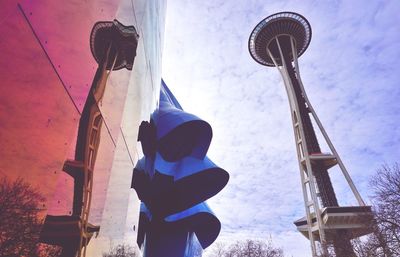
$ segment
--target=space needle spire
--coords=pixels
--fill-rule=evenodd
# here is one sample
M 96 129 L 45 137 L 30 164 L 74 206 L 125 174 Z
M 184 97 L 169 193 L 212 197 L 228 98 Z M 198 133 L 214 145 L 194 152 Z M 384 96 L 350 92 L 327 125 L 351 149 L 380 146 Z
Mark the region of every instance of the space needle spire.
M 351 257 L 355 255 L 350 239 L 370 233 L 369 227 L 366 221 L 371 217 L 371 206 L 366 206 L 329 137 L 321 123 L 306 94 L 301 80 L 298 62 L 298 58 L 303 54 L 310 44 L 312 32 L 310 24 L 302 15 L 291 12 L 281 12 L 269 16 L 263 20 L 255 27 L 250 36 L 248 45 L 250 54 L 255 61 L 265 66 L 276 67 L 282 76 L 289 100 L 299 166 L 306 216 L 294 222 L 300 232 L 310 240 L 313 256 L 327 256 L 332 253 L 339 257 Z M 328 170 L 335 165 L 339 167 L 357 201 L 358 206 L 340 206 L 331 181 Z M 312 120 L 322 135 L 329 149 L 328 153 L 322 152 L 314 129 Z

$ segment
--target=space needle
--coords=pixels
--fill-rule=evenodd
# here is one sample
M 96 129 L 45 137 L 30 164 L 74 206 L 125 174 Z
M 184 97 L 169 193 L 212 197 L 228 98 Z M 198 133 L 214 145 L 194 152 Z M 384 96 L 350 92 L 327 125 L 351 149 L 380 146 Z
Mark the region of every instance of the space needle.
M 256 26 L 249 37 L 248 46 L 252 58 L 261 65 L 272 67 L 276 67 L 282 76 L 289 101 L 291 116 L 294 133 L 306 216 L 294 222 L 300 232 L 309 239 L 313 256 L 328 256 L 332 253 L 339 257 L 351 257 L 355 255 L 351 240 L 371 232 L 368 223 L 372 216 L 371 207 L 366 205 L 357 189 L 323 126 L 320 121 L 308 98 L 304 89 L 300 74 L 298 59 L 306 50 L 310 44 L 312 32 L 310 24 L 302 15 L 292 12 L 279 12 L 264 19 Z M 329 175 L 329 169 L 338 165 L 357 202 L 357 206 L 340 206 Z M 313 125 L 320 131 L 328 147 L 327 152 L 322 152 Z

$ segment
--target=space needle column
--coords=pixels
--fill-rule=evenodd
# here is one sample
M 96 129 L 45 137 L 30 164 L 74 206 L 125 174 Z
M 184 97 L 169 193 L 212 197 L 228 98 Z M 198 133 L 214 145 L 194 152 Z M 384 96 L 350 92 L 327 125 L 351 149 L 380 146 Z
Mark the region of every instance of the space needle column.
M 299 231 L 303 233 L 310 241 L 313 256 L 320 254 L 328 255 L 328 245 L 337 257 L 350 257 L 355 256 L 350 239 L 368 233 L 367 224 L 363 221 L 372 214 L 370 207 L 366 206 L 317 116 L 308 99 L 301 81 L 298 63 L 298 57 L 302 55 L 309 45 L 311 38 L 311 26 L 303 16 L 290 12 L 282 12 L 270 16 L 261 21 L 254 29 L 249 38 L 249 51 L 254 60 L 263 65 L 277 68 L 282 76 L 289 100 L 299 166 L 306 216 L 295 223 Z M 338 164 L 344 176 L 358 203 L 358 206 L 344 207 L 340 208 L 327 170 L 337 164 Z M 326 142 L 330 149 L 331 153 L 322 153 L 310 118 L 313 117 Z

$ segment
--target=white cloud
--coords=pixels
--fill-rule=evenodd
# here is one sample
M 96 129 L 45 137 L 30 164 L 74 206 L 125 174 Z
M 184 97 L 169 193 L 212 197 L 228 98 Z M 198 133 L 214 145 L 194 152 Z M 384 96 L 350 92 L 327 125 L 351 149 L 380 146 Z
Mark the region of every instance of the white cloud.
M 400 153 L 400 106 L 398 102 L 400 98 L 399 78 L 400 70 L 400 35 L 398 31 L 400 5 L 399 1 L 336 1 L 184 1 L 172 0 L 168 2 L 163 65 L 163 77 L 182 105 L 184 109 L 205 119 L 212 125 L 215 134 L 208 154 L 216 163 L 230 172 L 231 180 L 225 189 L 209 201 L 222 223 L 221 239 L 246 236 L 272 235 L 274 241 L 285 248 L 287 256 L 309 256 L 309 243 L 296 231 L 292 222 L 304 215 L 304 209 L 288 102 L 279 73 L 275 68 L 262 67 L 251 59 L 247 49 L 248 36 L 256 24 L 263 18 L 277 11 L 290 10 L 302 14 L 310 21 L 313 31 L 313 37 L 309 48 L 300 59 L 300 67 L 303 81 L 309 97 L 333 142 L 365 199 L 370 193 L 367 187 L 368 178 L 381 163 L 398 161 Z M 332 177 L 340 202 L 347 204 L 349 191 L 338 171 L 332 171 Z

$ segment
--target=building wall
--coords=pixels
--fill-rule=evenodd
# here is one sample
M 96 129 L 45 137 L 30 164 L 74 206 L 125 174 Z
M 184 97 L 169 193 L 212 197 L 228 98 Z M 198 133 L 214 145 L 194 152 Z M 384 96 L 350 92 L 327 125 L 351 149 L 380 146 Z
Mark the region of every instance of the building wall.
M 71 178 L 61 171 L 66 158 L 72 158 L 75 147 L 77 127 L 97 66 L 90 50 L 89 39 L 91 30 L 96 21 L 113 20 L 118 7 L 118 1 L 67 1 L 60 4 L 51 0 L 35 1 L 21 0 L 1 1 L 0 42 L 0 63 L 7 68 L 0 71 L 1 82 L 0 88 L 0 138 L 1 147 L 0 174 L 11 180 L 22 178 L 40 192 L 46 199 L 41 207 L 43 216 L 48 213 L 57 215 L 70 214 L 72 201 L 71 197 L 72 187 Z M 122 116 L 112 114 L 122 107 L 119 100 L 126 96 L 127 86 L 121 83 L 118 87 L 108 87 L 107 94 L 101 107 L 104 121 L 111 130 L 103 129 L 101 134 L 102 142 L 99 150 L 98 177 L 103 185 L 107 185 L 111 166 L 115 139 L 118 135 L 118 129 Z
M 0 72 L 0 142 L 0 178 L 6 177 L 12 180 L 21 177 L 39 190 L 46 200 L 43 204 L 41 215 L 71 215 L 74 180 L 62 171 L 65 159 L 73 159 L 79 119 L 95 73 L 98 66 L 90 50 L 90 33 L 94 24 L 99 21 L 111 21 L 115 18 L 125 25 L 133 25 L 140 36 L 133 70 L 129 71 L 125 69 L 111 72 L 103 99 L 98 105 L 104 120 L 95 168 L 93 195 L 89 221 L 93 224 L 101 226 L 99 235 L 90 242 L 88 256 L 101 256 L 102 250 L 107 251 L 110 245 L 125 241 L 135 246 L 139 203 L 135 192 L 130 187 L 133 165 L 141 155 L 140 145 L 136 143 L 138 127 L 142 120 L 149 120 L 150 114 L 157 105 L 161 80 L 161 62 L 166 4 L 166 0 L 76 0 L 60 2 L 51 0 L 32 1 L 28 0 L 11 0 L 0 3 L 0 63 L 3 68 Z
M 134 65 L 130 77 L 119 137 L 116 142 L 115 157 L 113 163 L 101 225 L 99 236 L 90 243 L 88 256 L 101 256 L 102 251 L 106 251 L 111 247 L 124 243 L 136 247 L 136 240 L 138 224 L 139 200 L 134 189 L 130 188 L 132 172 L 135 163 L 142 155 L 140 143 L 137 142 L 138 128 L 142 120 L 149 120 L 151 114 L 157 106 L 158 102 L 161 79 L 161 66 L 166 6 L 166 0 L 153 0 L 149 1 L 141 0 L 122 0 L 115 17 L 125 25 L 134 25 L 140 36 Z

